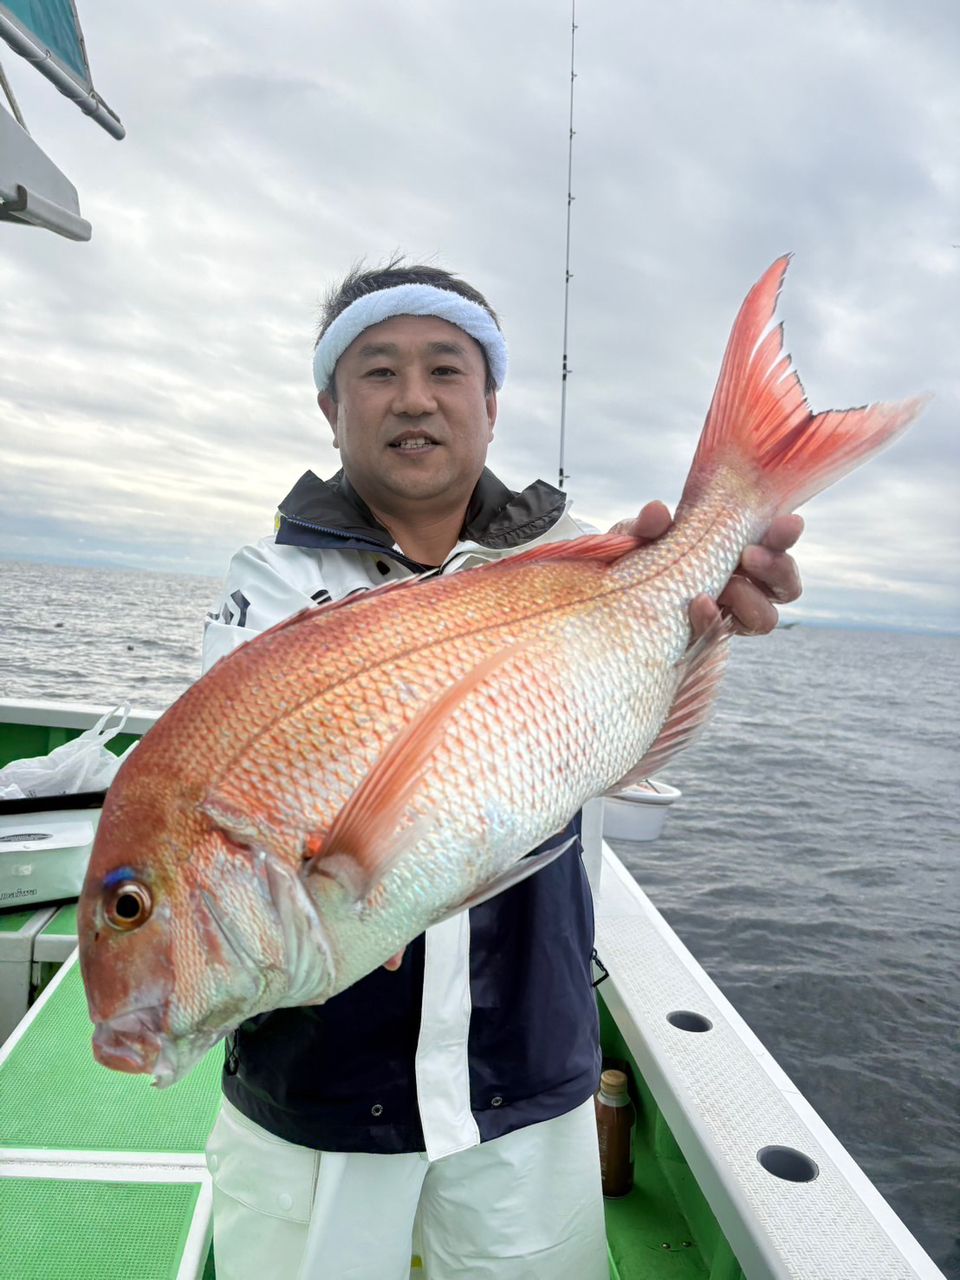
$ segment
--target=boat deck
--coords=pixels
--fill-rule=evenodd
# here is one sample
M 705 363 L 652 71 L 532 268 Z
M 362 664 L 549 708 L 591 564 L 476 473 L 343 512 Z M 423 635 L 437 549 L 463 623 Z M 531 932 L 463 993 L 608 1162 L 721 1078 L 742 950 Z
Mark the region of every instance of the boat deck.
M 13 1260 L 17 1280 L 179 1280 L 216 1274 L 210 1250 L 211 1196 L 202 1150 L 217 1111 L 222 1050 L 216 1047 L 185 1081 L 167 1091 L 154 1090 L 145 1077 L 121 1075 L 98 1066 L 90 1050 L 90 1025 L 75 950 L 75 905 L 60 910 L 19 913 L 18 926 L 39 915 L 45 924 L 33 937 L 33 958 L 58 967 L 56 975 L 0 1051 L 0 1223 L 0 1256 Z M 638 1143 L 635 1190 L 623 1200 L 606 1202 L 611 1280 L 708 1280 L 740 1280 L 740 1269 L 709 1269 L 694 1239 L 703 1237 L 704 1221 L 695 1235 L 677 1200 L 676 1185 L 693 1182 L 683 1159 L 661 1124 L 653 1100 L 637 1095 L 649 1123 L 660 1135 L 650 1148 Z M 610 1054 L 619 1061 L 627 1054 L 609 1015 L 604 1016 Z M 722 1249 L 722 1236 L 713 1220 L 712 1239 Z M 14 924 L 13 915 L 0 918 L 0 926 Z M 425 1277 L 419 1266 L 411 1275 Z
M 601 809 L 596 801 L 584 809 L 584 855 L 597 903 L 597 947 L 610 976 L 598 989 L 605 1059 L 628 1070 L 638 1114 L 634 1189 L 626 1199 L 605 1203 L 611 1280 L 943 1280 L 942 1274 L 665 922 L 601 837 Z M 145 1077 L 112 1073 L 96 1064 L 90 1049 L 91 1031 L 76 956 L 75 906 L 40 906 L 20 911 L 9 905 L 0 922 L 0 1271 L 27 1280 L 212 1280 L 210 1179 L 201 1153 L 219 1103 L 219 1047 L 171 1091 L 156 1091 Z M 0 762 L 49 750 L 96 721 L 103 708 L 3 701 L 0 705 Z M 154 717 L 136 712 L 126 726 L 133 736 L 146 731 Z M 412 1280 L 430 1280 L 414 1265 Z
M 194 1158 L 201 1151 L 216 1115 L 222 1050 L 212 1050 L 187 1079 L 171 1091 L 151 1088 L 146 1079 L 103 1069 L 93 1059 L 90 1044 L 92 1029 L 87 1013 L 78 963 L 71 959 L 57 980 L 57 990 L 39 1009 L 28 1030 L 16 1040 L 0 1071 L 4 1116 L 0 1147 L 33 1150 L 93 1153 L 109 1161 L 120 1154 L 145 1153 Z
M 98 1067 L 90 1053 L 90 1026 L 75 952 L 0 1051 L 0 1256 L 19 1280 L 181 1280 L 213 1273 L 209 1254 L 211 1193 L 201 1151 L 217 1110 L 221 1054 L 214 1050 L 174 1092 L 151 1089 L 145 1078 L 126 1076 Z M 60 930 L 70 925 L 68 914 L 60 920 Z M 51 932 L 51 939 L 69 938 L 69 934 Z

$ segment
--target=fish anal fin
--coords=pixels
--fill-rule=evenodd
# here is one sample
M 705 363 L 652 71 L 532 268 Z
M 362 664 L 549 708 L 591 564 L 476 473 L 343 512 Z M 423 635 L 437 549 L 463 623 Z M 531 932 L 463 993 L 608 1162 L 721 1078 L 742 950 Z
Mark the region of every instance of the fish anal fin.
M 303 849 L 308 856 L 303 875 L 326 875 L 338 880 L 350 895 L 362 903 L 406 850 L 423 837 L 425 820 L 416 821 L 398 835 L 398 828 L 449 722 L 468 696 L 518 652 L 514 646 L 489 655 L 424 709 L 400 731 L 345 804 L 326 833 L 309 836 Z
M 614 795 L 652 776 L 677 754 L 690 745 L 710 718 L 727 661 L 732 625 L 727 619 L 719 619 L 711 625 L 690 648 L 680 661 L 681 674 L 669 712 L 657 736 L 636 766 L 607 791 L 606 795 Z

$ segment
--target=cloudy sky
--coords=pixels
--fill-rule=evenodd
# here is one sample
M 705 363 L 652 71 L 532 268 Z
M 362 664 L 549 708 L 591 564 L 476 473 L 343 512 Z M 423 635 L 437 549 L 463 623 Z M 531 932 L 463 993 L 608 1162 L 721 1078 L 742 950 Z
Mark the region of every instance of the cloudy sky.
M 275 506 L 305 468 L 328 476 L 338 465 L 314 399 L 309 361 L 320 294 L 359 256 L 376 263 L 396 250 L 454 269 L 478 286 L 500 312 L 512 353 L 491 464 L 513 486 L 557 478 L 569 85 L 569 5 L 555 1 L 334 0 L 308 5 L 289 0 L 80 1 L 94 82 L 129 130 L 115 143 L 3 45 L 0 55 L 34 136 L 77 186 L 95 237 L 88 245 L 0 223 L 0 558 L 40 558 L 220 575 L 235 547 L 270 532 Z M 730 0 L 637 4 L 629 0 L 579 0 L 566 470 L 579 513 L 605 526 L 654 497 L 676 502 L 710 397 L 731 321 L 747 288 L 781 252 L 795 253 L 781 305 L 788 343 L 815 409 L 932 391 L 936 399 L 905 440 L 807 507 L 808 531 L 799 548 L 807 592 L 791 617 L 960 629 L 957 519 L 960 292 L 960 18 L 954 0 Z

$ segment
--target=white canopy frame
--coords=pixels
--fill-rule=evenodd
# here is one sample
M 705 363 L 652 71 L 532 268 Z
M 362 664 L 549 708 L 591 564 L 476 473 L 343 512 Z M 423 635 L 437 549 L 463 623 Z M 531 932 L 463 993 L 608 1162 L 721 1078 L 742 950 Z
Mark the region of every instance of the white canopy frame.
M 87 72 L 85 78 L 69 67 L 31 31 L 18 21 L 6 6 L 0 2 L 0 34 L 13 50 L 35 66 L 38 71 L 55 85 L 62 94 L 77 104 L 82 111 L 119 141 L 125 137 L 125 128 L 117 115 L 94 89 L 89 75 L 83 38 L 76 12 L 71 0 L 76 26 L 76 32 Z

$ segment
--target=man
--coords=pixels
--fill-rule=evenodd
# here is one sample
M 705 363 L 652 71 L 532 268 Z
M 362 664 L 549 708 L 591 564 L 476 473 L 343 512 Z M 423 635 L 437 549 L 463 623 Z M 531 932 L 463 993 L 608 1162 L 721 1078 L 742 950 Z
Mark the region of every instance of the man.
M 247 1021 L 228 1042 L 223 1109 L 207 1149 L 215 1187 L 215 1246 L 220 1280 L 271 1277 L 406 1280 L 414 1228 L 430 1280 L 604 1280 L 607 1268 L 592 1099 L 599 1073 L 598 1027 L 590 973 L 593 927 L 590 893 L 576 843 L 549 866 L 491 901 L 430 929 L 384 967 L 321 1007 L 278 1010 Z M 506 350 L 495 314 L 478 291 L 443 270 L 393 263 L 378 271 L 354 271 L 328 299 L 313 362 L 319 402 L 341 456 L 343 471 L 325 483 L 308 471 L 281 504 L 276 536 L 240 551 L 230 566 L 223 605 L 204 633 L 204 666 L 290 613 L 413 575 L 454 572 L 583 532 L 563 494 L 541 481 L 515 494 L 484 468 L 506 366 Z M 797 517 L 775 521 L 762 547 L 750 548 L 722 601 L 746 631 L 769 631 L 778 617 L 768 597 L 795 599 L 800 583 L 787 550 L 803 528 Z M 642 511 L 636 531 L 655 538 L 670 525 L 667 509 L 655 502 Z M 717 610 L 703 597 L 690 608 L 694 630 L 704 630 Z M 576 821 L 556 841 L 579 835 Z

